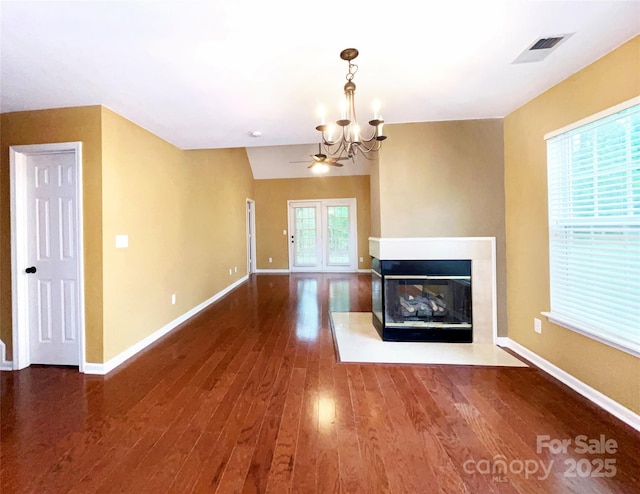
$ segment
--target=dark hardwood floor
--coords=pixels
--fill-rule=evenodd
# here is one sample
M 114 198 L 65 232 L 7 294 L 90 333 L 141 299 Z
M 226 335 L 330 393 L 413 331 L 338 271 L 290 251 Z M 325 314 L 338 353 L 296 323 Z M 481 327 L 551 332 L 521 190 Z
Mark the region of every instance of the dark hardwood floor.
M 108 376 L 82 376 L 76 369 L 33 366 L 18 372 L 1 372 L 0 485 L 1 493 L 226 493 L 239 492 L 459 493 L 575 493 L 640 492 L 640 434 L 535 368 L 489 368 L 454 366 L 337 364 L 328 311 L 370 311 L 370 275 L 302 274 L 294 275 L 257 275 Z M 615 440 L 615 452 L 580 453 L 581 439 L 597 441 Z M 560 440 L 571 440 L 565 451 L 548 448 L 560 445 Z

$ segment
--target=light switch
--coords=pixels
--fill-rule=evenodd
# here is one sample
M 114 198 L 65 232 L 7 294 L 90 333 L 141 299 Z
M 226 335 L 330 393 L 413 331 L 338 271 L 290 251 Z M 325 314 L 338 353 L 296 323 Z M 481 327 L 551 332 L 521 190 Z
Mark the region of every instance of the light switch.
M 115 240 L 116 248 L 127 248 L 128 246 L 128 235 L 116 235 Z
M 283 230 L 283 235 L 287 235 L 287 230 Z

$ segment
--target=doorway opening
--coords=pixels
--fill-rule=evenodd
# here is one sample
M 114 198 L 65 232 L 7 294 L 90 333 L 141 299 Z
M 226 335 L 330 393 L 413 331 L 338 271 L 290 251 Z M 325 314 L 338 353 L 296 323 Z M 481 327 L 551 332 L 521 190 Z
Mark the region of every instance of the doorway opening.
M 246 218 L 247 240 L 247 274 L 249 275 L 256 272 L 256 251 L 255 228 L 255 201 L 247 198 L 246 201 Z

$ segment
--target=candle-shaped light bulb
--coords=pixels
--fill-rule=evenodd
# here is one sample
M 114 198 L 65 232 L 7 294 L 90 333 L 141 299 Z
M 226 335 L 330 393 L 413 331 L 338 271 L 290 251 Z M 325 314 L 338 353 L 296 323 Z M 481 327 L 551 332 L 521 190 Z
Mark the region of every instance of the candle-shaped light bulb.
M 327 139 L 330 143 L 332 140 L 333 128 L 333 124 L 329 124 L 328 126 L 327 133 Z
M 358 142 L 359 140 L 359 125 L 355 124 L 353 127 L 353 140 L 354 142 Z
M 376 120 L 380 118 L 379 116 L 380 104 L 379 100 L 374 100 L 373 104 L 374 118 Z

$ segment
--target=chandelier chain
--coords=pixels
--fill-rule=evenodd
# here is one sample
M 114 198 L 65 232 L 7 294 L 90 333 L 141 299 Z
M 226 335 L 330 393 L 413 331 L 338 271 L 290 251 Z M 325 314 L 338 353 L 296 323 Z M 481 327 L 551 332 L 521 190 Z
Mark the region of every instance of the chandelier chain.
M 355 64 L 350 61 L 349 64 L 348 72 L 346 75 L 346 80 L 350 82 L 352 81 L 354 77 L 358 70 L 358 65 Z

